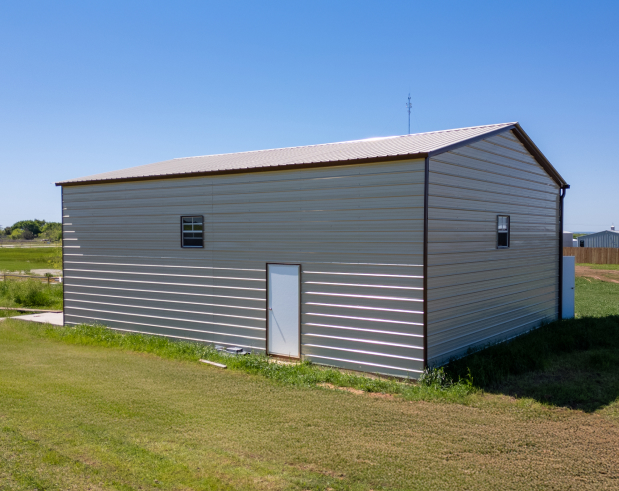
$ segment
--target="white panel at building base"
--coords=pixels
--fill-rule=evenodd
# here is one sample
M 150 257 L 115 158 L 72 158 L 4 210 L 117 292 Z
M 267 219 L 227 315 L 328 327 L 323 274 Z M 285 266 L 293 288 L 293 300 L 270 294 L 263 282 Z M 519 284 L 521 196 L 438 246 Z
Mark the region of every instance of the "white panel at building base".
M 562 292 L 562 318 L 565 319 L 573 318 L 575 314 L 575 256 L 563 256 L 563 269 Z

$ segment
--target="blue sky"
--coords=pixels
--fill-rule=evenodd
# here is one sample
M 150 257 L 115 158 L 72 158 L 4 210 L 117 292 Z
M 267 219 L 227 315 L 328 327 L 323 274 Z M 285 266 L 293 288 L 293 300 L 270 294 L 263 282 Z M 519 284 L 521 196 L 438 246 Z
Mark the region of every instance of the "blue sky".
M 330 142 L 407 133 L 406 98 L 410 90 L 413 100 L 412 132 L 513 121 L 520 123 L 572 187 L 566 198 L 566 230 L 597 231 L 619 223 L 619 161 L 616 148 L 619 132 L 619 2 L 459 2 L 297 1 L 293 2 L 119 1 L 97 2 L 0 2 L 0 223 L 5 226 L 26 218 L 60 221 L 60 190 L 51 183 L 60 180 L 178 157 Z

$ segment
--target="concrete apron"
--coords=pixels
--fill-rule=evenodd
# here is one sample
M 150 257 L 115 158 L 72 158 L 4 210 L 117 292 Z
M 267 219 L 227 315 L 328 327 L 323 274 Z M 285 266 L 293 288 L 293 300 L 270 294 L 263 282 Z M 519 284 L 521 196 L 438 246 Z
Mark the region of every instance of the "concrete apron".
M 42 323 L 46 323 L 57 326 L 63 326 L 63 313 L 41 313 L 35 314 L 11 317 L 13 319 Z

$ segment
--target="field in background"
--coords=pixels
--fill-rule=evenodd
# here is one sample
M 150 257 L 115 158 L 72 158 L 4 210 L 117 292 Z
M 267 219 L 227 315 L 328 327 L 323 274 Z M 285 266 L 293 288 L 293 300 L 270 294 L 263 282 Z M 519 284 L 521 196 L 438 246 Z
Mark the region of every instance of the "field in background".
M 61 258 L 60 247 L 21 248 L 0 248 L 0 271 L 28 271 L 34 269 L 51 269 L 61 268 Z M 55 265 L 49 262 L 55 261 Z

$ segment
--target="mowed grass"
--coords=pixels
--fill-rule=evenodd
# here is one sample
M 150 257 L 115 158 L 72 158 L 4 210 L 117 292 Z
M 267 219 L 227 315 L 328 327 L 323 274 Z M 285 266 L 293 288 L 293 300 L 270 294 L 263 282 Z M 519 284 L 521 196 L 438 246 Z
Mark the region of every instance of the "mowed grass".
M 459 360 L 452 361 L 446 368 L 446 372 L 454 378 L 470 372 L 475 387 L 493 393 L 528 398 L 550 405 L 593 411 L 609 406 L 617 412 L 619 396 L 619 284 L 593 279 L 577 277 L 575 293 L 575 319 L 552 323 L 532 331 L 509 342 L 488 347 Z
M 612 270 L 614 271 L 619 270 L 619 265 L 615 264 L 601 264 L 581 263 L 577 263 L 576 266 L 585 266 L 593 269 L 606 270 Z
M 50 268 L 49 262 L 57 253 L 58 247 L 24 248 L 14 248 L 2 247 L 0 250 L 0 272 L 5 271 L 13 272 L 28 271 L 32 269 L 45 269 Z
M 551 408 L 531 401 L 477 393 L 462 404 L 416 401 L 382 395 L 354 394 L 312 386 L 296 385 L 237 370 L 223 370 L 189 360 L 164 358 L 151 354 L 51 339 L 36 326 L 8 318 L 0 323 L 0 481 L 5 489 L 336 489 L 474 489 L 573 488 L 612 489 L 619 478 L 619 426 L 613 417 Z
M 576 277 L 576 284 L 575 292 L 576 302 L 576 318 L 593 317 L 603 317 L 611 315 L 619 316 L 619 284 L 590 278 Z

